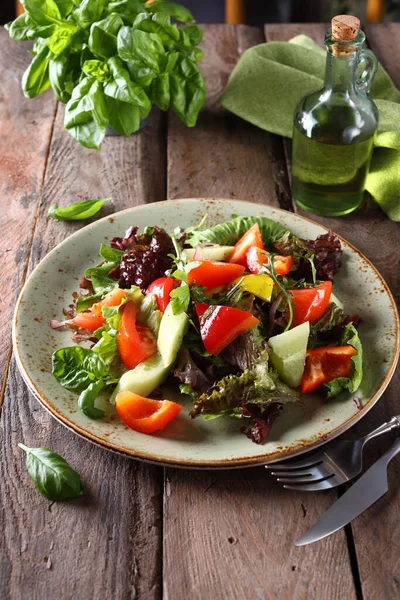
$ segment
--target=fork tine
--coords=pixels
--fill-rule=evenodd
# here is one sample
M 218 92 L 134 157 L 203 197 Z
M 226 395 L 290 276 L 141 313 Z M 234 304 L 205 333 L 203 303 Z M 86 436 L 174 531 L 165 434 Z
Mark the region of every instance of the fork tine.
M 334 474 L 331 469 L 326 468 L 326 466 L 322 464 L 304 473 L 305 474 L 297 475 L 299 473 L 289 472 L 289 477 L 281 477 L 282 473 L 278 473 L 277 481 L 281 483 L 288 484 L 298 484 L 316 482 L 325 478 L 333 476 Z
M 307 491 L 305 492 L 321 491 L 333 488 L 339 485 L 344 482 L 338 480 L 333 474 L 331 477 L 321 481 L 302 485 L 284 485 L 283 488 L 298 491 Z
M 311 456 L 306 459 L 294 461 L 290 463 L 289 462 L 283 463 L 274 463 L 270 465 L 265 465 L 265 468 L 269 470 L 273 469 L 274 470 L 282 470 L 284 471 L 289 470 L 293 470 L 310 467 L 314 466 L 322 462 L 323 458 L 321 454 L 318 453 L 318 455 Z
M 281 470 L 275 471 L 271 471 L 271 475 L 279 478 L 282 477 L 289 477 L 292 479 L 294 479 L 298 477 L 303 477 L 310 476 L 312 475 L 311 470 L 312 469 L 304 469 L 300 470 L 293 470 L 285 471 Z

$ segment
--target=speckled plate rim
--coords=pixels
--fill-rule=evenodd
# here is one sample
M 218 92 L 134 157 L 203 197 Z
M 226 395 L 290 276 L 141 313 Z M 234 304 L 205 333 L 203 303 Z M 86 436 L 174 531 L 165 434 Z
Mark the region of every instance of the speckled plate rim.
M 319 447 L 343 433 L 364 417 L 367 412 L 374 406 L 386 389 L 395 371 L 399 359 L 400 345 L 400 319 L 398 309 L 393 296 L 387 284 L 375 266 L 352 244 L 342 237 L 337 236 L 360 257 L 375 273 L 390 301 L 395 319 L 396 329 L 396 339 L 394 356 L 376 391 L 362 408 L 339 426 L 315 440 L 311 440 L 307 443 L 302 442 L 289 449 L 284 449 L 272 454 L 249 457 L 215 460 L 208 460 L 203 463 L 197 461 L 181 459 L 177 462 L 173 460 L 150 453 L 131 450 L 109 441 L 104 440 L 73 422 L 53 405 L 46 396 L 37 389 L 26 368 L 19 353 L 18 338 L 16 331 L 19 312 L 25 291 L 28 287 L 38 268 L 42 268 L 55 252 L 67 245 L 84 230 L 96 228 L 99 224 L 109 220 L 110 214 L 80 229 L 69 236 L 49 252 L 35 268 L 26 281 L 19 295 L 14 313 L 12 325 L 12 343 L 17 365 L 28 388 L 41 405 L 60 423 L 84 439 L 98 446 L 123 456 L 154 464 L 179 468 L 204 469 L 231 469 L 263 465 L 286 459 L 306 453 Z M 158 202 L 153 204 L 162 205 L 173 202 L 197 200 L 213 202 L 238 202 L 257 206 L 257 203 L 239 199 L 203 197 L 197 198 L 182 198 Z M 275 207 L 270 207 L 276 213 L 293 217 L 308 222 L 328 233 L 328 228 L 306 217 Z M 143 204 L 113 213 L 112 217 L 143 208 Z

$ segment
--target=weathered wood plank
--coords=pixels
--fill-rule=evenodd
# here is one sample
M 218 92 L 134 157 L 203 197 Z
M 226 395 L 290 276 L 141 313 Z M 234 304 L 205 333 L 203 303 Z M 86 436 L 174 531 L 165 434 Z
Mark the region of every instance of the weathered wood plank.
M 2 419 L 1 482 L 0 563 L 0 597 L 15 600 L 53 598 L 87 598 L 125 600 L 129 598 L 159 599 L 161 592 L 162 469 L 126 459 L 100 449 L 81 439 L 57 423 L 28 392 L 13 362 L 10 370 Z M 165 195 L 165 143 L 163 137 L 164 124 L 161 115 L 156 112 L 147 128 L 131 138 L 107 138 L 101 152 L 87 150 L 79 146 L 62 128 L 63 108 L 59 107 L 55 125 L 29 266 L 30 270 L 59 242 L 80 227 L 80 223 L 57 222 L 47 218 L 47 210 L 54 201 L 64 206 L 80 198 L 113 196 L 115 210 L 163 199 Z M 35 492 L 25 471 L 23 458 L 16 445 L 22 440 L 29 446 L 47 446 L 60 453 L 81 473 L 86 492 L 82 499 L 68 503 L 50 505 Z
M 255 598 L 259 599 L 292 598 L 297 599 L 355 597 L 346 541 L 344 534 L 305 549 L 296 549 L 293 543 L 335 499 L 335 493 L 324 495 L 296 494 L 282 490 L 263 468 L 209 473 L 166 469 L 164 508 L 164 595 L 171 600 L 186 598 Z M 205 110 L 194 132 L 186 132 L 174 121 L 170 121 L 169 138 L 168 186 L 171 196 L 204 194 L 242 198 L 278 206 L 281 202 L 278 181 L 285 181 L 285 204 L 287 199 L 286 176 L 282 162 L 282 150 L 278 139 L 224 113 L 217 104 L 217 99 L 240 51 L 260 41 L 259 32 L 246 27 L 238 28 L 236 37 L 232 28 L 212 26 L 206 28 L 204 46 L 206 58 L 202 68 L 210 93 Z M 314 572 L 318 564 L 318 577 Z
M 400 569 L 398 558 L 400 548 L 399 511 L 399 497 L 396 484 L 399 478 L 400 471 L 399 460 L 391 465 L 389 473 L 390 491 L 388 495 L 352 524 L 363 594 L 365 598 L 391 598 L 399 595 L 400 587 Z M 397 250 L 400 237 L 400 229 L 399 224 L 391 222 L 376 205 L 369 201 L 359 210 L 343 218 L 324 218 L 309 214 L 298 208 L 298 212 L 307 216 L 331 228 L 354 244 L 367 256 L 380 271 L 388 283 L 396 298 L 400 298 L 400 280 L 398 254 Z M 392 77 L 396 85 L 400 87 L 400 70 L 396 60 L 400 47 L 398 39 L 400 28 L 398 24 L 370 25 L 367 32 L 368 42 Z M 398 412 L 398 391 L 400 383 L 400 374 L 398 369 L 391 383 L 380 401 L 362 421 L 354 427 L 348 435 L 356 437 L 367 433 Z M 321 24 L 302 26 L 290 25 L 265 27 L 268 40 L 287 40 L 302 31 L 321 43 L 325 27 Z M 368 454 L 367 465 L 383 452 L 390 440 L 378 440 Z
M 0 328 L 3 333 L 0 337 L 0 407 L 2 402 L 4 382 L 10 354 L 11 332 L 9 325 L 18 293 L 24 280 L 32 230 L 43 181 L 43 177 L 55 114 L 56 102 L 51 94 L 47 93 L 39 99 L 29 100 L 24 98 L 20 83 L 22 74 L 32 58 L 27 51 L 31 45 L 18 43 L 10 40 L 4 28 L 0 27 L 0 62 L 1 66 L 0 81 L 0 202 L 2 209 L 0 215 L 0 228 L 2 236 L 1 261 Z

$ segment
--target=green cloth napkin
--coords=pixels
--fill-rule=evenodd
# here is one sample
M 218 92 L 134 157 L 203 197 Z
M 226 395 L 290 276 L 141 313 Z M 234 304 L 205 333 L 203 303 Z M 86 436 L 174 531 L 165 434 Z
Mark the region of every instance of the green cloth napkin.
M 323 86 L 324 79 L 326 51 L 321 48 L 310 38 L 300 34 L 288 42 L 269 42 L 251 48 L 244 53 L 230 76 L 227 86 L 222 95 L 221 102 L 225 108 L 262 129 L 291 138 L 295 110 L 302 97 L 308 93 Z M 389 218 L 395 221 L 400 221 L 400 91 L 396 89 L 386 71 L 380 65 L 370 92 L 379 111 L 379 126 L 369 174 L 367 179 L 366 188 Z

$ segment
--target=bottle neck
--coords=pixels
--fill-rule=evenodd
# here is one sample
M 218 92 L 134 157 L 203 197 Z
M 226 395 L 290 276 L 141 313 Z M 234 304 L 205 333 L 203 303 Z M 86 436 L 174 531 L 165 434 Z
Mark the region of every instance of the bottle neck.
M 326 59 L 325 82 L 325 89 L 349 95 L 355 93 L 355 85 L 357 62 L 357 55 L 356 51 L 351 55 L 347 57 L 336 57 L 328 50 Z

